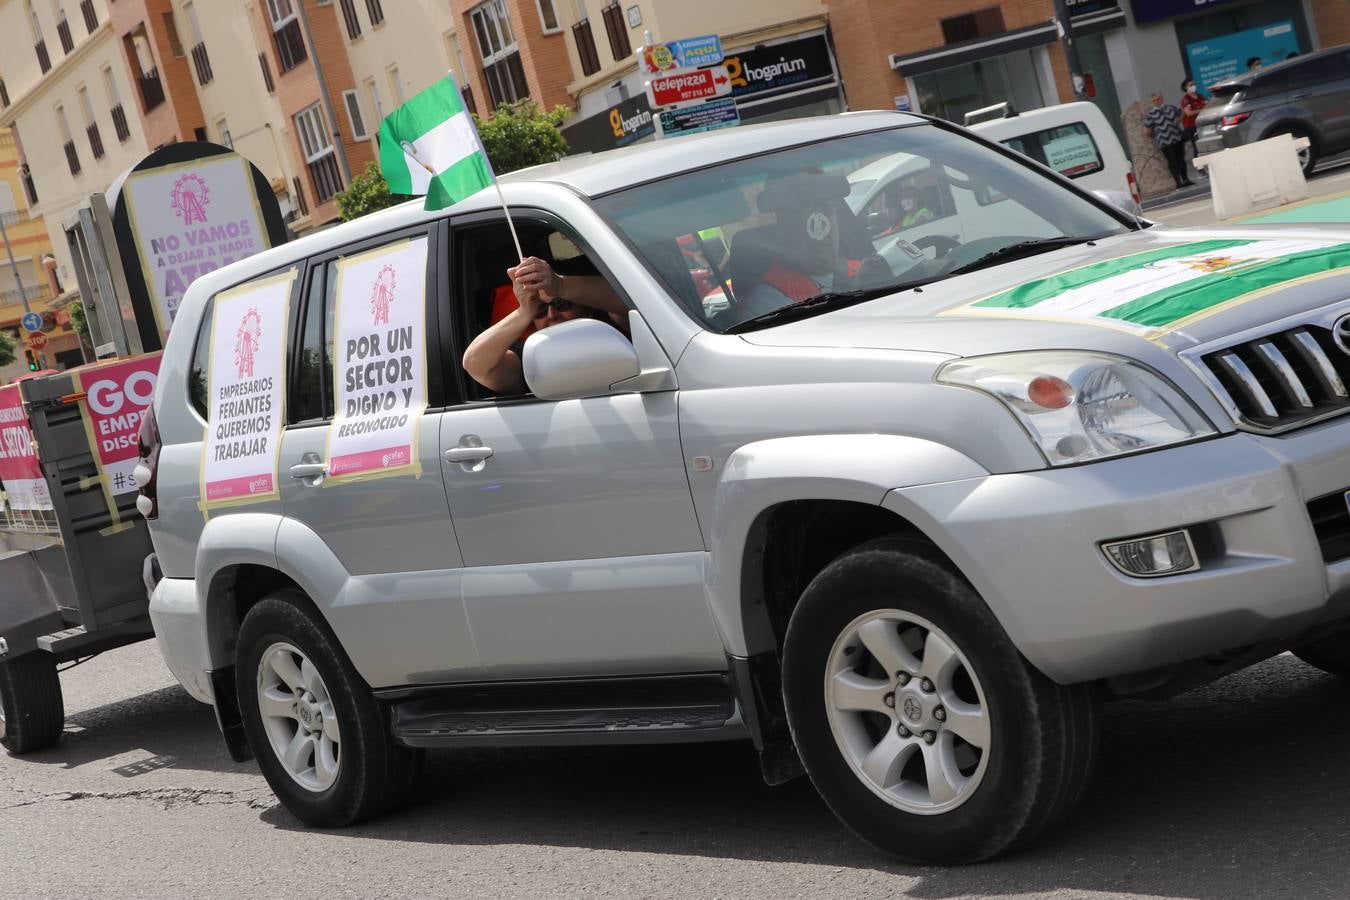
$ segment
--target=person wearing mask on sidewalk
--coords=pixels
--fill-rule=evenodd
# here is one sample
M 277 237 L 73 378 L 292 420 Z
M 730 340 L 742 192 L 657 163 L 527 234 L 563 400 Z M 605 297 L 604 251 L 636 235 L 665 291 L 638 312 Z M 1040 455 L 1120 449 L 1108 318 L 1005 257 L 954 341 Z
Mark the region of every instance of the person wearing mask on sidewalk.
M 1180 105 L 1182 116 L 1181 122 L 1185 141 L 1191 145 L 1193 155 L 1198 154 L 1196 143 L 1196 136 L 1197 132 L 1196 121 L 1201 110 L 1205 108 L 1207 102 L 1205 98 L 1199 94 L 1196 83 L 1193 79 L 1187 79 L 1182 84 L 1183 95 L 1180 101 Z
M 1147 133 L 1153 140 L 1165 158 L 1171 174 L 1178 188 L 1194 184 L 1187 176 L 1185 157 L 1185 137 L 1181 121 L 1181 110 L 1176 106 L 1165 103 L 1163 95 L 1156 91 L 1152 96 L 1152 108 L 1143 118 L 1143 124 Z

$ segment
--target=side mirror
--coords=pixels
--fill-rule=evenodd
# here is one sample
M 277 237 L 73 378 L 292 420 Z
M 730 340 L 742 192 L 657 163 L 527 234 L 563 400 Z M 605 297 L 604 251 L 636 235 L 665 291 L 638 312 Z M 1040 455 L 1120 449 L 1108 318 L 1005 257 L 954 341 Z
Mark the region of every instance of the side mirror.
M 535 332 L 526 341 L 523 350 L 523 374 L 530 391 L 540 399 L 560 400 L 607 394 L 614 384 L 637 376 L 641 370 L 638 355 L 632 343 L 611 325 L 592 319 L 576 319 Z
M 1093 195 L 1099 199 L 1116 207 L 1132 217 L 1139 217 L 1141 213 L 1140 207 L 1134 200 L 1132 195 L 1126 191 L 1116 191 L 1092 190 Z

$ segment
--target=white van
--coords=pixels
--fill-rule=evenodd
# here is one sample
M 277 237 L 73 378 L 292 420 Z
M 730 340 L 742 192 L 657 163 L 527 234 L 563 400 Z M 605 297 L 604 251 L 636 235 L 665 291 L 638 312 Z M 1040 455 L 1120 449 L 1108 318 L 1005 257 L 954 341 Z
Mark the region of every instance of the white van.
M 1046 107 L 1020 113 L 1005 113 L 1003 117 L 973 122 L 982 109 L 966 115 L 966 127 L 987 139 L 996 141 L 1024 154 L 1074 180 L 1086 190 L 1116 193 L 1127 191 L 1137 208 L 1141 198 L 1131 163 L 1107 118 L 1094 103 L 1082 101 Z

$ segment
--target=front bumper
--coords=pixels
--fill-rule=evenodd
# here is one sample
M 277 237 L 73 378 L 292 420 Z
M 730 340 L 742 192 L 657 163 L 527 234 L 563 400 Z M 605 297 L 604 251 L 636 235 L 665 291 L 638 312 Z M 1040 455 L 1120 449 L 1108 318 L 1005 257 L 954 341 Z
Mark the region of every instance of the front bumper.
M 205 703 L 213 703 L 213 694 L 209 673 L 211 666 L 206 640 L 206 629 L 196 592 L 196 584 L 193 579 L 159 578 L 150 596 L 149 613 L 162 657 L 173 675 L 194 698 Z
M 1276 438 L 1237 434 L 1118 460 L 1070 468 L 1001 475 L 891 491 L 883 504 L 928 532 L 982 594 L 1022 653 L 1046 675 L 1063 684 L 1150 670 L 1258 644 L 1288 640 L 1320 624 L 1350 617 L 1350 559 L 1325 563 L 1307 509 L 1307 500 L 1350 489 L 1350 422 L 1339 420 Z M 1099 548 L 1102 542 L 1180 528 L 1204 529 L 1217 540 L 1199 571 L 1154 579 L 1128 577 L 1111 566 Z

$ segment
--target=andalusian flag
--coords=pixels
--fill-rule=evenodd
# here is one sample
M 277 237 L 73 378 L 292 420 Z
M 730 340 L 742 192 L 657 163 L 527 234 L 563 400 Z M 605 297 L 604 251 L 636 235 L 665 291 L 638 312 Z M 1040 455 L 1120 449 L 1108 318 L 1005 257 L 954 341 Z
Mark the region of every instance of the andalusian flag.
M 380 166 L 393 194 L 426 195 L 426 210 L 442 209 L 494 183 L 494 175 L 470 114 L 464 107 L 461 95 L 452 75 L 448 76 L 413 97 L 385 118 L 380 127 Z

